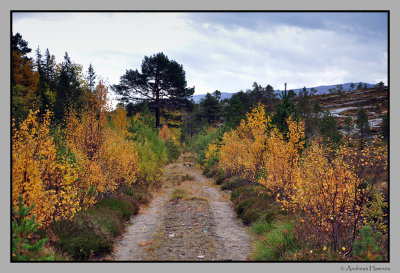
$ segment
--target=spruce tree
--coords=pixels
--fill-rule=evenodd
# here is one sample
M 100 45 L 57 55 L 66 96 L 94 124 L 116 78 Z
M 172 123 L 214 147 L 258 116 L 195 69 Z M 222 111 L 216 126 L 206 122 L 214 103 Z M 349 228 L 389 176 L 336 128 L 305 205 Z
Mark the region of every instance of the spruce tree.
M 358 131 L 358 135 L 360 143 L 360 148 L 363 149 L 364 145 L 364 143 L 370 140 L 371 136 L 370 123 L 369 125 L 368 117 L 364 109 L 362 108 L 360 108 L 357 114 L 356 126 Z
M 87 82 L 90 90 L 93 91 L 94 85 L 95 87 L 95 82 L 96 76 L 93 68 L 91 63 L 90 63 L 87 73 Z
M 325 112 L 320 123 L 320 133 L 322 137 L 323 141 L 324 144 L 331 149 L 335 150 L 338 148 L 342 141 L 342 137 L 338 130 L 336 119 L 332 116 L 329 110 Z
M 351 136 L 351 134 L 353 130 L 353 120 L 351 116 L 347 116 L 344 120 L 344 126 L 343 128 L 346 133 L 347 137 L 350 138 Z
M 55 60 L 54 56 L 50 55 L 50 53 L 48 49 L 46 49 L 45 55 L 45 59 L 43 65 L 44 66 L 43 71 L 44 76 L 46 84 L 49 86 L 50 90 L 55 91 L 56 87 L 56 67 Z
M 266 111 L 268 112 L 272 112 L 274 111 L 274 107 L 276 100 L 276 95 L 272 86 L 268 84 L 265 88 L 265 101 Z
M 20 194 L 18 201 L 18 211 L 13 206 L 12 211 L 13 215 L 12 228 L 12 260 L 17 261 L 26 261 L 31 260 L 33 255 L 42 250 L 43 250 L 44 246 L 47 241 L 47 238 L 40 239 L 36 242 L 32 243 L 30 239 L 35 232 L 36 234 L 39 224 L 35 220 L 35 215 L 32 215 L 29 220 L 27 217 L 35 206 L 33 205 L 29 208 L 23 205 L 22 197 Z M 43 260 L 55 260 L 52 256 L 40 258 Z
M 277 127 L 282 133 L 287 134 L 289 131 L 289 129 L 286 121 L 289 116 L 294 120 L 298 120 L 299 114 L 293 102 L 291 97 L 287 91 L 283 91 L 279 96 L 280 96 L 281 102 L 280 104 L 276 105 L 275 112 L 272 118 L 271 122 L 277 126 Z
M 43 73 L 43 63 L 42 56 L 39 46 L 38 46 L 36 50 L 36 60 L 35 65 L 38 72 L 42 75 Z
M 199 114 L 201 117 L 206 119 L 209 125 L 219 120 L 221 115 L 221 107 L 218 100 L 213 96 L 209 93 L 207 93 L 204 99 L 201 100 L 200 105 L 200 109 L 201 109 Z
M 66 51 L 58 79 L 56 90 L 55 116 L 59 121 L 63 118 L 65 113 L 71 110 L 79 110 L 81 102 L 81 97 L 83 92 L 80 86 L 76 73 L 75 68 L 70 59 Z

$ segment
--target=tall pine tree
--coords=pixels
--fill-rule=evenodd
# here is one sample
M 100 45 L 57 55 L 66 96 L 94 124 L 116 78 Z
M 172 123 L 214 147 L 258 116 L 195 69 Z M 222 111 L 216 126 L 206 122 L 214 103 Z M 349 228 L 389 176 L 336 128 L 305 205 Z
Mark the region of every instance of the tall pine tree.
M 145 56 L 141 66 L 141 73 L 137 70 L 127 70 L 125 74 L 121 76 L 119 85 L 113 85 L 112 89 L 120 96 L 120 101 L 127 102 L 133 101 L 140 102 L 147 101 L 150 107 L 155 110 L 155 126 L 160 128 L 160 120 L 161 110 L 170 107 L 178 108 L 188 106 L 190 103 L 189 98 L 194 94 L 194 87 L 188 89 L 186 79 L 185 72 L 182 65 L 173 60 L 169 60 L 167 56 L 162 53 L 159 53 L 149 57 Z

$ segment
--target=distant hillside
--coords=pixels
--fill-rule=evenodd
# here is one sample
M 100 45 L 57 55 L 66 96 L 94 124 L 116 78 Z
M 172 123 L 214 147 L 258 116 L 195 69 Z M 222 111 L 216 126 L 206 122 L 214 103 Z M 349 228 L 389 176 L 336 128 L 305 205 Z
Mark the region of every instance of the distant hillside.
M 337 85 L 327 85 L 329 86 L 325 86 L 311 87 L 306 89 L 309 90 L 312 88 L 313 88 L 317 90 L 317 94 L 327 94 L 329 93 L 329 89 L 333 89 L 336 88 Z M 344 91 L 350 91 L 351 89 L 350 87 L 351 83 L 343 83 L 345 84 L 341 84 L 343 88 Z M 375 84 L 365 83 L 362 82 L 362 85 L 366 84 L 368 88 L 371 88 L 375 86 Z M 293 89 L 296 94 L 301 90 L 304 88 L 296 88 L 298 89 Z M 354 83 L 354 84 L 357 88 L 358 83 Z M 281 92 L 281 90 L 276 90 L 277 93 Z
M 193 95 L 193 100 L 196 102 L 194 103 L 199 103 L 201 99 L 203 99 L 204 98 L 206 94 L 201 94 L 197 95 Z M 226 99 L 228 99 L 234 94 L 236 93 L 221 92 L 221 100 L 228 98 Z
M 337 88 L 336 87 L 336 85 L 327 85 L 329 86 L 325 86 L 311 87 L 306 89 L 309 90 L 314 87 L 317 91 L 317 94 L 325 94 L 329 93 L 329 89 Z M 206 94 L 200 94 L 198 95 L 193 95 L 193 99 L 195 103 L 199 103 L 201 99 L 203 99 L 204 98 Z M 221 92 L 221 99 L 229 98 L 236 93 Z M 350 89 L 350 84 L 352 83 L 345 83 L 340 85 L 344 86 L 343 87 L 344 92 L 345 91 L 349 91 Z M 373 87 L 376 85 L 374 84 L 366 83 L 368 88 Z M 293 89 L 296 94 L 301 90 L 303 89 L 301 88 L 296 88 L 298 89 Z M 282 90 L 275 90 L 275 93 L 279 94 Z M 354 82 L 355 86 L 359 84 Z M 366 84 L 362 82 L 362 85 Z

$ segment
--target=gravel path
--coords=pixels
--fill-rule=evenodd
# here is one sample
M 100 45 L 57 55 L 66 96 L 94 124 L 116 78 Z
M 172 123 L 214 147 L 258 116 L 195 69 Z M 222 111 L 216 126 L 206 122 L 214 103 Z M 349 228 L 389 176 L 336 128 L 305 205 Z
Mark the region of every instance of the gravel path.
M 107 259 L 128 261 L 139 260 L 154 260 L 158 261 L 167 260 L 177 261 L 184 260 L 190 261 L 219 260 L 246 260 L 251 250 L 250 246 L 251 242 L 246 228 L 235 216 L 228 194 L 220 191 L 214 184 L 212 179 L 208 179 L 201 174 L 200 170 L 195 169 L 191 154 L 183 154 L 177 162 L 166 166 L 163 188 L 153 195 L 156 196 L 148 208 L 142 209 L 139 215 L 132 217 L 126 232 L 115 244 L 113 254 Z M 183 190 L 186 194 L 180 199 L 170 199 L 176 189 Z

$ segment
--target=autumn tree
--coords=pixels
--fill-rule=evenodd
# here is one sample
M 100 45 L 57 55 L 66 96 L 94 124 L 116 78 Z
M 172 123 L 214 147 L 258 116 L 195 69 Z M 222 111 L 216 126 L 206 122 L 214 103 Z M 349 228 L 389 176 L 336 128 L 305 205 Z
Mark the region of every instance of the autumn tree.
M 40 106 L 40 99 L 36 91 L 39 84 L 39 73 L 34 68 L 34 64 L 31 58 L 28 58 L 26 54 L 31 52 L 27 42 L 23 40 L 21 35 L 18 33 L 12 36 L 11 74 L 12 98 L 12 103 L 11 107 L 12 111 L 12 115 L 16 122 L 18 123 L 27 117 L 30 109 L 37 110 Z
M 121 76 L 119 85 L 113 85 L 112 89 L 120 96 L 120 101 L 126 102 L 133 101 L 140 102 L 147 101 L 151 107 L 155 110 L 155 124 L 157 128 L 160 127 L 160 114 L 162 109 L 173 106 L 175 108 L 182 107 L 188 105 L 190 96 L 194 94 L 194 88 L 187 88 L 186 76 L 182 65 L 173 60 L 169 60 L 167 56 L 162 53 L 158 53 L 150 57 L 145 56 L 141 66 L 141 73 L 137 70 L 127 70 L 125 74 Z

